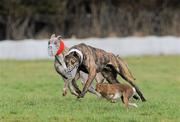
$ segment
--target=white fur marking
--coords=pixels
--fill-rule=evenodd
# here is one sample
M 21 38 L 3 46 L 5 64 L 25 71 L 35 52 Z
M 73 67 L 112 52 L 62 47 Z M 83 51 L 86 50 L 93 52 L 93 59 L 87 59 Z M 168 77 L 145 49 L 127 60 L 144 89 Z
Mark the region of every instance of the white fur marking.
M 115 95 L 109 95 L 109 98 L 113 98 L 114 100 L 113 96 Z
M 116 92 L 113 99 L 117 99 L 121 97 L 121 94 L 118 92 Z
M 81 51 L 77 49 L 72 49 L 68 52 L 67 56 L 68 55 L 72 52 L 75 52 L 79 54 L 81 59 L 81 63 L 80 61 L 81 64 L 83 60 L 83 55 Z

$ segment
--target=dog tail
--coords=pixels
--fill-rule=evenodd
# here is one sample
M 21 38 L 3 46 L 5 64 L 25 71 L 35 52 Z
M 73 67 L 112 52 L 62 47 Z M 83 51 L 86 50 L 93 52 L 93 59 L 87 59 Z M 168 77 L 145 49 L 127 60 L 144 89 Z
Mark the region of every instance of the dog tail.
M 128 79 L 132 81 L 136 79 L 135 78 L 134 76 L 130 70 L 127 63 L 122 59 L 118 56 L 117 56 L 119 67 L 119 69 L 122 75 Z

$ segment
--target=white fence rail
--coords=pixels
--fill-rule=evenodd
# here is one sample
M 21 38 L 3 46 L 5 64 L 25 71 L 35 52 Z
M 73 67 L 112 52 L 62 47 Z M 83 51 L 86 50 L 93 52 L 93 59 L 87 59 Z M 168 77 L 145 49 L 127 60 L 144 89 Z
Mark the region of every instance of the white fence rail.
M 112 52 L 115 54 L 118 54 L 122 56 L 131 56 L 152 55 L 161 55 L 161 54 L 165 55 L 169 55 L 173 54 L 177 55 L 180 54 L 180 37 L 173 37 L 169 36 L 165 37 L 160 37 L 150 36 L 148 37 L 136 37 L 116 38 L 98 38 L 78 39 L 65 39 L 65 45 L 69 47 L 73 46 L 73 45 L 81 43 L 85 43 L 92 46 L 103 49 L 107 51 Z M 15 41 L 8 40 L 0 42 L 0 59 L 15 59 L 20 60 L 39 59 L 49 59 L 47 52 L 47 40 L 31 40 Z

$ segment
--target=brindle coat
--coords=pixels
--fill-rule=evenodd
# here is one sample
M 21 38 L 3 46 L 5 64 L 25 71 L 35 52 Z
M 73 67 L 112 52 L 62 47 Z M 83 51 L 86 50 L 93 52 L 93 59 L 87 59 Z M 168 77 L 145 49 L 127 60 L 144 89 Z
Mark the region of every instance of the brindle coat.
M 133 81 L 135 80 L 133 76 L 129 70 L 126 64 L 118 57 L 111 53 L 109 53 L 101 49 L 95 48 L 82 43 L 81 44 L 71 47 L 70 50 L 72 49 L 76 49 L 82 52 L 83 56 L 83 60 L 81 64 L 80 61 L 80 56 L 75 52 L 70 53 L 70 54 L 65 57 L 65 60 L 67 67 L 71 67 L 72 63 L 71 59 L 76 60 L 74 61 L 79 63 L 79 65 L 78 70 L 89 74 L 86 82 L 81 93 L 78 97 L 84 97 L 84 96 L 87 91 L 87 90 L 92 83 L 96 75 L 96 73 L 101 72 L 105 79 L 110 83 L 119 83 L 119 81 L 117 79 L 117 74 L 118 74 L 124 79 L 132 85 L 136 90 L 142 101 L 146 101 L 146 100 L 143 95 L 139 89 L 134 83 Z
M 76 81 L 79 79 L 81 79 L 82 83 L 84 84 L 87 78 L 87 74 L 86 74 L 82 72 L 78 72 L 75 78 L 71 82 L 70 80 L 72 79 L 68 79 L 67 73 L 66 73 L 64 69 L 65 69 L 65 66 L 62 65 L 65 65 L 64 60 L 65 54 L 66 56 L 69 50 L 69 48 L 65 46 L 64 50 L 61 54 L 57 55 L 56 56 L 56 51 L 53 52 L 53 48 L 51 47 L 55 47 L 56 50 L 58 50 L 60 43 L 60 41 L 62 37 L 61 36 L 57 36 L 57 38 L 54 33 L 52 36 L 51 34 L 51 37 L 48 42 L 48 52 L 50 56 L 55 56 L 54 66 L 56 71 L 57 71 L 57 73 L 61 75 L 64 81 L 63 95 L 64 97 L 67 93 L 68 86 L 69 88 L 69 89 L 73 95 L 77 96 L 79 95 L 81 91 L 78 89 L 75 88 L 78 87 L 75 82 Z M 100 75 L 102 74 L 97 74 L 96 79 L 96 81 L 100 82 L 104 80 L 104 78 Z M 94 86 L 90 86 L 89 92 L 90 91 L 92 93 L 97 95 L 98 97 L 99 95 L 95 90 L 93 87 Z

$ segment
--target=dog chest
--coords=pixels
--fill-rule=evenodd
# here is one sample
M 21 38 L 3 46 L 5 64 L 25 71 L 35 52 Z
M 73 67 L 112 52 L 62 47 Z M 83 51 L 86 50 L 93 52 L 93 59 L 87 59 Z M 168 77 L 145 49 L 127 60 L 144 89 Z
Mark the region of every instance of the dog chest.
M 116 92 L 114 95 L 114 98 L 112 99 L 119 99 L 120 98 L 122 94 L 120 92 Z

